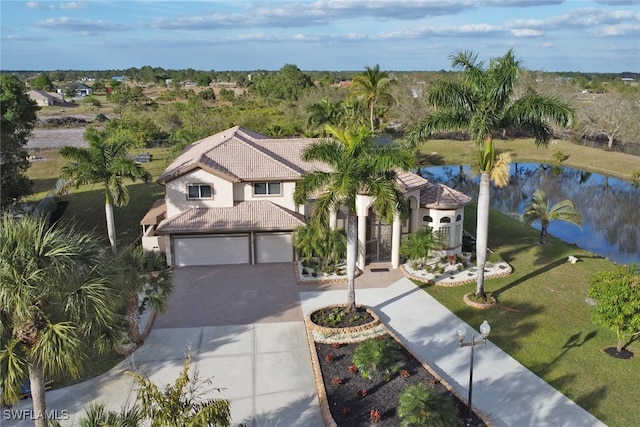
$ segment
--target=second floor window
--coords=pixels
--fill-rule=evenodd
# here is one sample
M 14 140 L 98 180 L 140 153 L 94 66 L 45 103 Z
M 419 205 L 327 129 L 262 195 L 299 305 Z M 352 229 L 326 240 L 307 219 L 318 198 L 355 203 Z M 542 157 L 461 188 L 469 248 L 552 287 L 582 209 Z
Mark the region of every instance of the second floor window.
M 212 189 L 211 185 L 207 184 L 188 184 L 188 199 L 212 199 Z
M 281 187 L 280 182 L 254 182 L 253 187 L 254 195 L 281 195 Z

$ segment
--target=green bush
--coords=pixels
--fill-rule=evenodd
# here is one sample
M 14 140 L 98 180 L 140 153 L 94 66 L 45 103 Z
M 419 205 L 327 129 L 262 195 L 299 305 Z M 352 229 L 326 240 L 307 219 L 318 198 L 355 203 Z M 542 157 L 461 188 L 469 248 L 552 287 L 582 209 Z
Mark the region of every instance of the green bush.
M 459 425 L 460 421 L 455 408 L 448 397 L 430 389 L 424 383 L 419 383 L 409 387 L 399 396 L 399 405 L 397 411 L 397 415 L 401 422 L 402 427 L 421 427 L 425 426 L 438 427 L 447 427 Z
M 494 264 L 498 263 L 502 261 L 502 258 L 500 252 L 494 251 L 496 252 L 490 252 L 487 257 L 487 262 Z
M 422 229 L 414 231 L 408 235 L 406 239 L 403 240 L 400 247 L 400 255 L 411 260 L 417 260 L 429 258 L 435 249 L 442 246 L 440 241 L 432 232 L 429 228 L 423 227 Z
M 384 378 L 388 381 L 393 373 L 397 372 L 399 368 L 398 362 L 402 360 L 402 355 L 397 344 L 392 339 L 387 337 L 367 340 L 361 343 L 355 348 L 352 360 L 353 364 L 357 367 L 363 379 L 372 379 L 375 373 L 379 372 L 383 374 Z
M 101 103 L 98 98 L 92 95 L 91 95 L 84 97 L 82 100 L 82 104 L 85 105 L 90 105 L 98 107 L 102 106 L 101 105 Z

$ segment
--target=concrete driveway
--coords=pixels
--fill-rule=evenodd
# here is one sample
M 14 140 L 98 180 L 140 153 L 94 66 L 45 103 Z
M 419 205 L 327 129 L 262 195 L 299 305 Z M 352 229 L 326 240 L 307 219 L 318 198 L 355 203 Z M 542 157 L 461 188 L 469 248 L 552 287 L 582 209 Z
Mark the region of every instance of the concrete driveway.
M 47 392 L 47 410 L 60 415 L 59 420 L 65 427 L 73 425 L 84 413 L 84 407 L 93 402 L 105 403 L 109 409 L 118 410 L 135 401 L 136 387 L 128 370 L 143 373 L 160 386 L 174 382 L 181 369 L 185 353 L 191 348 L 193 364 L 201 379 L 212 379 L 209 387 L 222 388 L 205 396 L 230 400 L 233 424 L 246 423 L 247 427 L 322 427 L 324 423 L 321 416 L 299 295 L 301 288 L 296 283 L 291 263 L 280 264 L 184 267 L 174 270 L 174 289 L 166 313 L 157 317 L 154 328 L 145 345 L 120 364 L 101 376 L 73 386 Z M 2 414 L 2 426 L 32 426 L 31 400 L 27 399 L 13 408 L 16 412 Z M 318 287 L 303 287 L 310 290 Z
M 167 313 L 157 316 L 154 329 L 202 326 L 242 325 L 248 324 L 298 321 L 303 321 L 303 317 L 298 293 L 300 289 L 296 282 L 292 263 L 274 263 L 271 264 L 181 267 L 174 270 L 174 290 L 171 296 Z

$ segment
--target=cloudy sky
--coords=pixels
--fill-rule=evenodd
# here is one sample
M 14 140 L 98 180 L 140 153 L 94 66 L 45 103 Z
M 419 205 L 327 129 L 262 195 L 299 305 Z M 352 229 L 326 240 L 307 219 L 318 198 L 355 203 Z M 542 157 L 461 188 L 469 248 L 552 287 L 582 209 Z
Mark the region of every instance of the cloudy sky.
M 513 48 L 525 67 L 534 70 L 600 72 L 640 71 L 640 0 L 409 0 L 219 1 L 1 1 L 1 68 L 5 70 L 123 69 L 147 65 L 169 69 L 226 70 L 280 69 L 284 64 L 294 64 L 303 70 L 358 70 L 377 64 L 384 70 L 450 70 L 448 57 L 458 50 L 473 50 L 484 59 L 503 55 L 509 48 Z

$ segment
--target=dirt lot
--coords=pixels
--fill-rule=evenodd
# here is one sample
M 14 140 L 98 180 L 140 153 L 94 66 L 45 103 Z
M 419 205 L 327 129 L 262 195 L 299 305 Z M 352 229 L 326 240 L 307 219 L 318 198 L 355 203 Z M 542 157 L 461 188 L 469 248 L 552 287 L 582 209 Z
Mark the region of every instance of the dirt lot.
M 86 144 L 82 138 L 86 128 L 82 127 L 80 128 L 68 128 L 46 129 L 34 129 L 26 147 L 29 152 L 39 152 L 56 150 L 64 146 L 85 146 Z

